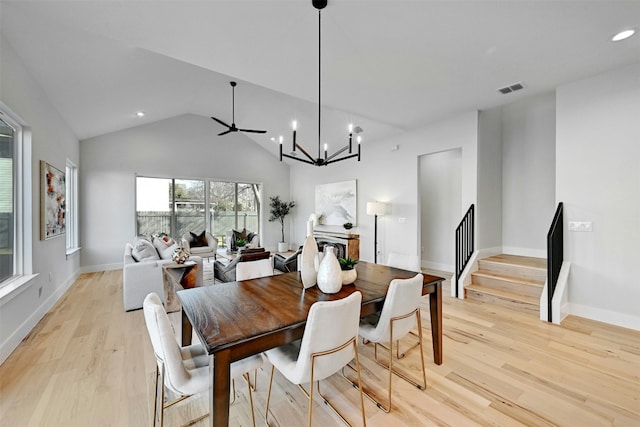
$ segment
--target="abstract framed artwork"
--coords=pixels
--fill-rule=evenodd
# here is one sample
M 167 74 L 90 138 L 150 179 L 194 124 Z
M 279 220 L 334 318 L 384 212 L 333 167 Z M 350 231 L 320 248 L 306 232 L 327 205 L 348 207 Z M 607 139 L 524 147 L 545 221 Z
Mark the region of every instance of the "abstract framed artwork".
M 350 221 L 354 226 L 357 225 L 357 217 L 356 213 L 357 201 L 357 191 L 356 180 L 351 180 L 327 184 L 317 185 L 315 195 L 315 211 L 319 219 L 319 223 L 323 225 L 342 225 Z
M 45 161 L 41 160 L 40 165 L 41 191 L 40 216 L 41 231 L 40 232 L 40 239 L 45 240 L 59 236 L 64 234 L 66 229 L 66 180 L 65 173 L 56 168 Z

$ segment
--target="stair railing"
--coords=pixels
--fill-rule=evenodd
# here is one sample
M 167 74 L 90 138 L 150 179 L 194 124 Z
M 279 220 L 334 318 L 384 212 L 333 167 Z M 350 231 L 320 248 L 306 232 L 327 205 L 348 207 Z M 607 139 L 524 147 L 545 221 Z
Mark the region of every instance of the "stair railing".
M 552 301 L 563 261 L 563 203 L 560 202 L 555 212 L 547 237 L 547 280 L 548 284 L 547 291 L 547 306 L 548 322 L 552 322 Z
M 458 297 L 458 282 L 461 275 L 468 263 L 474 251 L 474 204 L 472 204 L 457 227 L 455 234 L 455 296 Z

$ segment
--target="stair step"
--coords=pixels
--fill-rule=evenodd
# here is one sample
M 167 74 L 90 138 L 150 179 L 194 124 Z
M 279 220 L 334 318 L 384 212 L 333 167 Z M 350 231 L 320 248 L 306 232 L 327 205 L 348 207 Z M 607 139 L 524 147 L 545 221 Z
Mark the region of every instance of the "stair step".
M 544 286 L 544 282 L 537 279 L 533 279 L 511 276 L 507 276 L 488 271 L 479 270 L 471 273 L 472 278 L 471 281 L 473 284 L 505 291 L 512 292 L 539 298 Z
M 500 305 L 506 307 L 520 311 L 525 311 L 537 316 L 539 312 L 539 298 L 534 297 L 497 289 L 472 284 L 465 287 L 466 297 L 473 300 Z
M 491 272 L 506 276 L 525 278 L 545 282 L 547 273 L 546 268 L 547 259 L 505 254 L 501 254 L 478 260 L 478 265 L 480 270 Z

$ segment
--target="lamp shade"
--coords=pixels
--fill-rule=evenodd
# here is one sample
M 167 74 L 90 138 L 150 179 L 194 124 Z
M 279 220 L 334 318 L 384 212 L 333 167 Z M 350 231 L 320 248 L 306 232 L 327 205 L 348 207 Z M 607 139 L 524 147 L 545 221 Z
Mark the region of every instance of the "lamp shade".
M 375 215 L 380 216 L 386 214 L 387 210 L 388 204 L 380 202 L 367 202 L 367 214 L 370 215 Z

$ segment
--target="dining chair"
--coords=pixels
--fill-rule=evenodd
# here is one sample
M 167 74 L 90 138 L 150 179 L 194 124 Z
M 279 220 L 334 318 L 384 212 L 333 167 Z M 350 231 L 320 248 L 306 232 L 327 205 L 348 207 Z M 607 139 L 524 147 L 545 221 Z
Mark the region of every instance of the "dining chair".
M 388 401 L 386 405 L 377 400 L 368 392 L 363 391 L 380 408 L 387 413 L 391 410 L 392 387 L 392 372 L 422 390 L 426 389 L 426 376 L 423 351 L 423 344 L 420 311 L 419 305 L 422 298 L 423 274 L 419 274 L 409 279 L 395 279 L 391 281 L 379 319 L 375 326 L 368 323 L 360 323 L 359 334 L 365 341 L 374 343 L 374 357 L 376 362 L 388 370 Z M 422 368 L 422 384 L 419 384 L 400 372 L 394 369 L 393 364 L 394 357 L 393 353 L 394 341 L 396 353 L 395 358 L 399 360 L 405 357 L 406 353 L 413 348 L 420 347 L 420 360 Z M 410 334 L 418 339 L 417 343 L 402 354 L 399 349 L 399 340 Z M 389 353 L 388 363 L 381 362 L 378 356 L 378 346 L 385 348 Z M 412 331 L 417 322 L 417 334 Z
M 196 394 L 208 391 L 210 386 L 209 356 L 201 345 L 195 344 L 184 347 L 179 346 L 169 319 L 158 295 L 154 293 L 149 293 L 143 303 L 143 309 L 145 320 L 157 363 L 155 377 L 156 383 L 154 401 L 154 426 L 158 425 L 162 426 L 164 421 L 164 410 Z M 263 363 L 262 355 L 254 355 L 230 364 L 230 378 L 244 377 L 248 384 L 253 423 L 255 427 L 255 420 L 252 391 L 248 373 L 261 367 Z M 165 404 L 165 387 L 180 396 L 173 401 Z M 207 414 L 190 423 L 196 422 L 208 416 Z
M 274 271 L 271 259 L 265 259 L 254 261 L 239 262 L 236 266 L 236 280 L 238 281 L 245 280 L 262 277 L 271 276 L 274 274 Z
M 421 263 L 419 255 L 411 255 L 398 253 L 394 252 L 390 252 L 388 256 L 387 265 L 393 267 L 416 272 L 421 272 Z
M 309 399 L 308 426 L 312 426 L 314 385 L 317 381 L 318 393 L 329 407 L 346 423 L 350 425 L 343 415 L 335 408 L 321 392 L 320 381 L 339 371 L 355 357 L 359 386 L 361 386 L 360 377 L 360 365 L 357 344 L 359 317 L 362 294 L 356 291 L 341 300 L 316 302 L 311 306 L 302 339 L 267 351 L 265 355 L 272 365 L 265 415 L 265 420 L 268 424 L 269 405 L 275 368 L 288 380 L 299 387 Z M 363 427 L 366 425 L 362 387 L 359 387 Z M 309 392 L 302 386 L 309 382 Z

